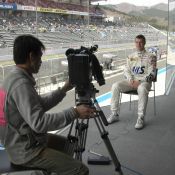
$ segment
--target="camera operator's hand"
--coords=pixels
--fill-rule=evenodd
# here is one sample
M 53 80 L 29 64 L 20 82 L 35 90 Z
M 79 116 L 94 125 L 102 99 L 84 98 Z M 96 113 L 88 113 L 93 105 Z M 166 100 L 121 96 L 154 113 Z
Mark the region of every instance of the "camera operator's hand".
M 64 85 L 61 89 L 62 91 L 66 93 L 68 91 L 72 89 L 74 87 L 68 82 L 70 81 L 66 81 Z
M 95 112 L 96 112 L 95 108 L 90 107 L 87 105 L 80 105 L 75 107 L 75 111 L 77 112 L 78 116 L 78 118 L 83 119 L 87 119 L 95 117 Z

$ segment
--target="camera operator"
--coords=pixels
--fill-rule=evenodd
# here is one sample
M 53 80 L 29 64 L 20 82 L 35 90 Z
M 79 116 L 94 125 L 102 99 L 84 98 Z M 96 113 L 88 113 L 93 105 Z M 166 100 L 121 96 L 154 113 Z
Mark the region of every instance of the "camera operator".
M 113 84 L 112 88 L 111 109 L 112 113 L 108 119 L 108 123 L 112 123 L 118 121 L 119 119 L 119 102 L 120 92 L 124 92 L 133 90 L 137 90 L 138 94 L 138 118 L 136 123 L 135 126 L 136 129 L 142 129 L 144 126 L 144 119 L 146 111 L 147 104 L 149 91 L 151 87 L 152 82 L 155 78 L 155 74 L 156 64 L 157 59 L 155 55 L 148 53 L 145 49 L 146 40 L 144 36 L 142 35 L 138 35 L 135 39 L 135 44 L 137 51 L 127 57 L 127 64 L 124 71 L 124 76 L 125 76 L 127 80 L 120 81 Z
M 4 81 L 2 87 L 0 90 L 0 137 L 7 152 L 11 162 L 16 165 L 20 165 L 26 167 L 35 167 L 43 169 L 49 172 L 54 172 L 60 175 L 62 174 L 67 175 L 88 175 L 88 168 L 79 161 L 75 160 L 70 156 L 63 152 L 64 146 L 66 139 L 60 136 L 49 134 L 46 132 L 59 129 L 64 127 L 70 123 L 76 118 L 87 119 L 85 118 L 94 117 L 95 110 L 85 105 L 80 105 L 74 108 L 72 107 L 61 112 L 57 113 L 45 113 L 50 109 L 58 104 L 65 96 L 67 91 L 73 87 L 68 82 L 61 88 L 59 88 L 50 94 L 45 96 L 39 96 L 34 88 L 36 83 L 33 74 L 39 73 L 38 72 L 42 62 L 41 60 L 42 54 L 45 48 L 41 41 L 31 35 L 22 35 L 15 38 L 13 51 L 14 61 L 16 65 L 9 75 Z

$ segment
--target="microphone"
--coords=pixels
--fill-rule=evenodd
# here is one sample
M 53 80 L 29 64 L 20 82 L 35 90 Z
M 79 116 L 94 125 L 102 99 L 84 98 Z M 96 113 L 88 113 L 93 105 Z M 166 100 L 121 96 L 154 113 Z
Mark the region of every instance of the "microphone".
M 92 53 L 97 51 L 98 47 L 98 45 L 95 45 L 91 47 L 90 50 Z
M 72 54 L 75 54 L 75 50 L 72 48 L 68 48 L 70 49 L 66 50 L 65 55 L 68 56 Z

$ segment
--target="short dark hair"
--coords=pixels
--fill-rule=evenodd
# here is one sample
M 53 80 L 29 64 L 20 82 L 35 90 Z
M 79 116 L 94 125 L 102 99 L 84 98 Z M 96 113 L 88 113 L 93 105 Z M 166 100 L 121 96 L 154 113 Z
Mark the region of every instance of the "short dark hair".
M 138 35 L 134 38 L 137 39 L 141 39 L 145 42 L 143 43 L 146 44 L 146 39 L 144 35 L 140 34 L 141 35 Z
M 30 52 L 31 52 L 37 55 L 42 51 L 45 50 L 45 47 L 41 41 L 35 37 L 31 35 L 21 35 L 17 37 L 14 42 L 13 49 L 13 58 L 15 63 L 18 64 L 25 64 L 27 60 L 28 57 L 29 59 L 29 56 Z

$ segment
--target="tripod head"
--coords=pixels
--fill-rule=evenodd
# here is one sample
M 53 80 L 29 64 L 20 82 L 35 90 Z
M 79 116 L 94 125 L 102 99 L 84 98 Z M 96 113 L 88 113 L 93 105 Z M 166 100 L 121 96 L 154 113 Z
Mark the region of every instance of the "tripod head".
M 86 88 L 75 88 L 75 102 L 77 106 L 83 104 L 91 106 L 89 107 L 94 107 L 96 110 L 96 116 L 100 117 L 103 122 L 103 123 L 106 127 L 108 124 L 107 120 L 105 116 L 98 103 L 98 102 L 95 97 L 96 93 L 100 92 L 94 87 L 93 83 L 90 83 L 88 87 Z
M 88 87 L 84 88 L 85 87 L 80 88 L 82 87 L 76 87 L 75 90 L 75 101 L 76 105 L 85 104 L 91 106 L 93 106 L 92 99 L 95 99 L 96 93 L 97 93 L 100 91 L 96 89 L 92 83 L 90 83 Z

